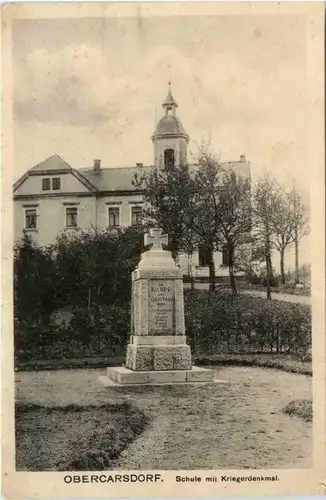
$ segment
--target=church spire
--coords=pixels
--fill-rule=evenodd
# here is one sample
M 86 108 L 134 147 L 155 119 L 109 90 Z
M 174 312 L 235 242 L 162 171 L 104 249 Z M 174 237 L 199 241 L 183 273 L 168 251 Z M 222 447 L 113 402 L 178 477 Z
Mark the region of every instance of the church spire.
M 175 116 L 176 109 L 178 106 L 177 102 L 174 99 L 172 95 L 171 86 L 171 81 L 168 82 L 169 88 L 168 94 L 162 105 L 163 109 L 165 109 L 165 115 L 168 115 L 168 113 L 171 109 L 172 111 L 173 116 Z

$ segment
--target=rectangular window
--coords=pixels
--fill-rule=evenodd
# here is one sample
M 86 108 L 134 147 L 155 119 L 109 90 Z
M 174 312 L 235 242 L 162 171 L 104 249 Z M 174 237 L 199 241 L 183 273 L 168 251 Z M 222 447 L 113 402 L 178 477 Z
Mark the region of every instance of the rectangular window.
M 109 207 L 108 210 L 109 223 L 109 227 L 119 227 L 120 225 L 120 212 L 119 207 Z
M 53 178 L 52 181 L 52 190 L 60 190 L 61 188 L 61 179 L 59 178 Z
M 26 219 L 26 229 L 36 229 L 36 225 L 37 219 L 36 210 L 27 210 L 25 211 Z
M 201 246 L 198 249 L 199 266 L 203 266 L 204 267 L 209 266 L 210 263 L 212 259 L 212 252 L 210 248 L 209 247 Z
M 222 266 L 226 266 L 225 267 L 229 266 L 229 263 L 230 259 L 228 247 L 225 244 L 222 248 Z
M 142 222 L 142 207 L 140 206 L 134 206 L 136 207 L 132 207 L 132 225 L 140 225 Z
M 66 227 L 77 227 L 77 208 L 73 207 L 69 207 L 71 208 L 66 208 Z
M 43 191 L 50 190 L 51 186 L 50 182 L 50 178 L 43 178 L 42 181 L 42 189 Z

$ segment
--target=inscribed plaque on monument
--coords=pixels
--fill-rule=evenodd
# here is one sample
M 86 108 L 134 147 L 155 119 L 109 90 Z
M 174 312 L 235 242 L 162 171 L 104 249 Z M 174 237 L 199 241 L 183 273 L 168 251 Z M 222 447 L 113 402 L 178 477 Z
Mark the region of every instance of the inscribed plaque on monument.
M 175 305 L 174 282 L 173 280 L 149 280 L 149 303 L 148 307 L 149 321 L 149 335 L 174 335 L 174 311 Z

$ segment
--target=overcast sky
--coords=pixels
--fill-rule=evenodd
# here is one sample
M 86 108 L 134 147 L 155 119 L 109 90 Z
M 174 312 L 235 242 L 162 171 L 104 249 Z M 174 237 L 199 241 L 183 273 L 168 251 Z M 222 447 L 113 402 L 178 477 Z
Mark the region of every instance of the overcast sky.
M 238 160 L 243 153 L 251 163 L 253 179 L 265 169 L 272 172 L 279 181 L 290 183 L 295 180 L 302 190 L 308 188 L 305 176 L 307 171 L 306 112 L 307 100 L 305 28 L 304 18 L 295 16 L 251 16 L 168 17 L 19 20 L 14 23 L 14 81 L 15 117 L 14 126 L 16 179 L 28 169 L 54 153 L 60 154 L 72 167 L 90 166 L 94 158 L 100 158 L 104 167 L 131 166 L 140 161 L 150 165 L 153 161 L 153 146 L 150 138 L 155 128 L 155 122 L 163 113 L 161 105 L 167 93 L 167 82 L 171 77 L 173 95 L 179 105 L 177 112 L 190 139 L 189 150 L 195 152 L 197 143 L 203 138 L 211 137 L 211 149 L 224 161 Z

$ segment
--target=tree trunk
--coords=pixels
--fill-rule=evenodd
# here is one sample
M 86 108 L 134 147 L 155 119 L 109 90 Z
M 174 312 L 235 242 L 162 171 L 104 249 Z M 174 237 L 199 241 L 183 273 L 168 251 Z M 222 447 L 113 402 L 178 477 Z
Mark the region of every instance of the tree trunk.
M 271 301 L 271 285 L 272 273 L 271 254 L 270 247 L 268 243 L 266 245 L 266 253 L 265 257 L 266 261 L 266 281 L 267 295 L 267 299 Z
M 282 248 L 280 250 L 280 266 L 281 282 L 284 286 L 285 284 L 285 278 L 284 261 L 284 256 L 285 250 L 286 249 Z
M 298 234 L 296 229 L 295 234 L 295 282 L 296 284 L 299 283 L 300 279 L 299 274 L 299 251 L 298 238 Z
M 213 253 L 213 252 L 212 248 L 211 251 L 209 265 L 209 290 L 211 291 L 215 291 L 216 287 L 216 280 L 215 265 Z
M 236 284 L 235 280 L 234 273 L 233 265 L 229 265 L 229 270 L 230 282 L 232 293 L 233 295 L 237 295 L 237 291 Z
M 176 250 L 174 254 L 174 258 L 177 265 L 180 267 L 180 261 L 179 252 Z
M 195 285 L 194 278 L 192 270 L 192 254 L 190 253 L 188 253 L 188 273 L 190 281 L 191 286 L 191 290 L 193 290 L 195 289 Z
M 90 311 L 91 307 L 91 287 L 89 287 L 88 290 L 88 311 Z
M 237 291 L 235 279 L 234 274 L 234 269 L 233 265 L 234 259 L 234 249 L 232 248 L 230 248 L 228 252 L 228 264 L 229 272 L 230 282 L 232 293 L 233 295 L 237 295 Z
M 170 248 L 172 255 L 172 256 L 176 262 L 177 263 L 178 263 L 177 260 L 178 259 L 179 247 L 178 242 L 174 235 L 173 234 L 171 241 Z

